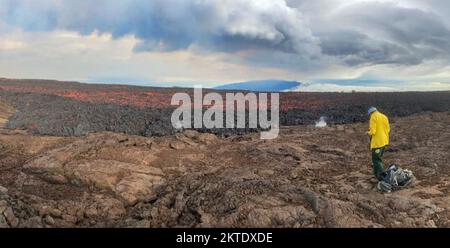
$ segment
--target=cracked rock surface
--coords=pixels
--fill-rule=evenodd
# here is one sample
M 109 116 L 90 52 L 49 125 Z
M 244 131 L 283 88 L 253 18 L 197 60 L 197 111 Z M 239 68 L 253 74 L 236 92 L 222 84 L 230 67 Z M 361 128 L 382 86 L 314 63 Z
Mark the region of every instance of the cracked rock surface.
M 95 133 L 80 137 L 62 137 L 33 135 L 24 130 L 12 130 L 0 129 L 0 227 L 297 227 L 450 227 L 450 129 L 450 113 L 423 113 L 406 117 L 392 119 L 392 143 L 385 155 L 385 163 L 394 163 L 415 173 L 416 178 L 412 187 L 389 194 L 379 193 L 372 175 L 366 135 L 367 123 L 335 125 L 319 129 L 312 126 L 282 127 L 279 139 L 267 141 L 259 140 L 259 134 L 249 134 L 225 138 L 193 131 L 187 131 L 169 136 L 152 138 L 107 132 Z

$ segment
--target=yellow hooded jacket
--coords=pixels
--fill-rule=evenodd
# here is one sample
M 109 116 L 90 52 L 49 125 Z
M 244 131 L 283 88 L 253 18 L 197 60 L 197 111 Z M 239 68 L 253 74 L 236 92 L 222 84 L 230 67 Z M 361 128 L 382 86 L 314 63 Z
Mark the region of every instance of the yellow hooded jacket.
M 373 113 L 372 112 L 370 119 L 370 129 L 368 133 L 371 137 L 371 149 L 375 149 L 384 147 L 388 145 L 389 144 L 390 126 L 388 118 L 383 114 L 377 111 Z

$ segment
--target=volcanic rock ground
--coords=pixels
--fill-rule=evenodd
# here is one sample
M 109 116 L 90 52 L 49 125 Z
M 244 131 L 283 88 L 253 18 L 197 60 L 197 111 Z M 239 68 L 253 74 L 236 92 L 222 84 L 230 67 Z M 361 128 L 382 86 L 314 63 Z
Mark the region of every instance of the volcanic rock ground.
M 42 80 L 16 80 L 0 78 L 0 227 L 450 227 L 449 199 L 450 147 L 450 92 L 418 93 L 284 93 L 280 95 L 282 129 L 279 139 L 263 142 L 253 130 L 188 130 L 181 133 L 174 132 L 170 124 L 170 97 L 173 93 L 181 91 L 191 94 L 191 90 L 85 84 Z M 371 105 L 379 106 L 392 120 L 392 143 L 385 156 L 386 164 L 394 163 L 415 173 L 416 179 L 410 188 L 389 194 L 378 193 L 371 169 L 368 148 L 366 108 Z M 313 122 L 323 115 L 328 116 L 329 128 L 315 128 Z
M 73 82 L 63 82 L 44 80 L 20 80 L 0 78 L 0 101 L 8 104 L 16 110 L 6 123 L 6 129 L 23 129 L 28 130 L 33 134 L 57 136 L 82 136 L 92 133 L 105 131 L 150 137 L 172 135 L 176 133 L 171 124 L 171 115 L 175 106 L 171 106 L 171 98 L 174 93 L 183 92 L 192 96 L 193 89 L 143 87 L 120 85 L 107 85 L 85 84 Z M 365 93 L 358 92 L 352 93 L 314 93 L 292 92 L 280 94 L 280 125 L 285 126 L 314 124 L 320 117 L 325 116 L 329 124 L 347 124 L 363 122 L 367 122 L 367 110 L 369 106 L 376 106 L 390 117 L 402 117 L 427 111 L 436 112 L 450 112 L 450 91 L 446 92 L 417 92 Z M 255 129 L 208 129 L 202 128 L 197 131 L 212 133 L 225 137 L 259 131 Z M 219 91 L 220 95 L 225 96 L 226 91 Z M 205 93 L 212 91 L 204 89 Z
M 394 163 L 415 173 L 416 178 L 411 188 L 388 194 L 378 193 L 370 166 L 370 156 L 368 150 L 367 123 L 348 124 L 319 128 L 309 125 L 282 128 L 279 139 L 267 141 L 260 140 L 257 133 L 225 137 L 190 131 L 163 137 L 145 137 L 109 132 L 98 132 L 79 137 L 40 136 L 25 130 L 0 129 L 0 227 L 450 227 L 450 128 L 450 112 L 435 113 L 424 112 L 406 117 L 392 117 L 392 143 L 385 156 L 386 163 Z M 0 126 L 4 124 L 16 110 L 10 105 L 0 102 Z

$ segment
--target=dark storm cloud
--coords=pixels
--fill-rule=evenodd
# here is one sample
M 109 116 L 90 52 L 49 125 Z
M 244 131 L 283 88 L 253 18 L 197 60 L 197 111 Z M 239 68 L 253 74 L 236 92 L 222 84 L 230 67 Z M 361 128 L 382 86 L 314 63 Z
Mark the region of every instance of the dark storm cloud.
M 185 49 L 194 43 L 216 50 L 233 51 L 245 49 L 261 49 L 284 50 L 295 53 L 308 53 L 307 48 L 316 42 L 309 29 L 304 23 L 300 12 L 287 6 L 283 0 L 273 1 L 266 0 L 254 1 L 229 0 L 225 1 L 214 0 L 210 1 L 198 0 L 189 1 L 177 0 L 126 0 L 118 1 L 62 0 L 56 1 L 46 0 L 42 1 L 20 0 L 0 0 L 6 14 L 2 19 L 9 24 L 19 26 L 28 31 L 41 31 L 57 29 L 65 29 L 87 34 L 97 31 L 101 33 L 111 33 L 115 39 L 130 34 L 143 41 L 135 47 L 135 51 L 159 50 L 166 51 Z
M 410 65 L 419 64 L 422 60 L 418 57 L 410 50 L 396 43 L 369 37 L 369 36 L 354 30 L 337 30 L 324 34 L 318 34 L 321 38 L 321 45 L 323 54 L 330 56 L 337 57 L 345 63 L 352 66 L 354 65 L 369 64 L 399 64 Z
M 420 63 L 424 60 L 433 59 L 447 59 L 450 55 L 450 31 L 441 17 L 430 12 L 412 8 L 407 8 L 385 3 L 366 3 L 352 6 L 346 9 L 340 13 L 341 19 L 341 23 L 346 26 L 350 26 L 355 32 L 365 32 L 365 34 L 353 36 L 345 32 L 341 32 L 336 36 L 341 37 L 345 36 L 343 43 L 348 45 L 354 43 L 353 47 L 362 48 L 355 50 L 355 54 L 363 60 L 381 63 L 416 64 Z M 339 44 L 339 37 L 334 41 Z M 364 55 L 369 55 L 365 59 Z
M 219 51 L 233 53 L 240 51 L 253 51 L 240 56 L 239 61 L 266 66 L 285 68 L 301 68 L 322 67 L 331 62 L 352 66 L 374 65 L 381 64 L 416 65 L 428 60 L 447 60 L 450 56 L 450 30 L 448 26 L 449 21 L 441 9 L 450 9 L 449 1 L 429 1 L 425 4 L 416 4 L 406 7 L 397 3 L 402 1 L 380 3 L 376 2 L 308 0 L 194 0 L 190 1 L 176 0 L 126 0 L 116 1 L 100 0 L 96 1 L 84 0 L 0 0 L 0 20 L 12 26 L 20 27 L 26 31 L 70 30 L 85 35 L 95 32 L 110 33 L 115 38 L 131 35 L 140 40 L 134 48 L 134 52 L 157 51 L 170 51 L 188 49 L 193 45 L 208 52 Z

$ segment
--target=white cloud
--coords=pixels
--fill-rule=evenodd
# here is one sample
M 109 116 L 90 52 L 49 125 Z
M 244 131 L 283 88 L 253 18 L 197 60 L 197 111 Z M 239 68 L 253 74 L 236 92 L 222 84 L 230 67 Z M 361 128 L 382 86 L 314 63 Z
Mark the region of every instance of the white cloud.
M 26 48 L 27 46 L 27 44 L 23 42 L 14 40 L 12 39 L 3 39 L 1 40 L 0 41 L 0 50 L 6 51 L 7 50 L 17 51 L 17 50 Z
M 420 82 L 398 83 L 391 86 L 375 86 L 353 85 L 346 85 L 338 84 L 324 83 L 304 84 L 296 88 L 288 91 L 295 92 L 359 92 L 390 92 L 413 91 L 446 91 L 450 90 L 450 83 L 436 82 L 431 82 L 424 81 Z
M 16 30 L 7 34 L 0 34 L 0 61 L 0 76 L 14 78 L 46 78 L 64 80 L 97 81 L 95 82 L 110 81 L 116 79 L 120 82 L 127 83 L 140 82 L 174 82 L 186 85 L 193 83 L 201 83 L 207 86 L 222 84 L 227 82 L 249 80 L 255 78 L 269 78 L 273 76 L 281 78 L 297 78 L 299 75 L 290 75 L 289 71 L 271 68 L 258 68 L 227 62 L 229 54 L 220 52 L 201 54 L 188 50 L 168 52 L 134 53 L 132 49 L 137 40 L 130 36 L 112 40 L 111 34 L 93 34 L 84 36 L 77 33 L 64 31 L 44 32 L 35 32 L 31 33 Z
M 393 87 L 385 87 L 367 86 L 349 85 L 327 84 L 322 84 L 318 83 L 320 84 L 309 84 L 300 86 L 295 89 L 289 91 L 300 92 L 350 92 L 354 91 L 359 92 L 388 92 L 397 91 L 401 90 Z

